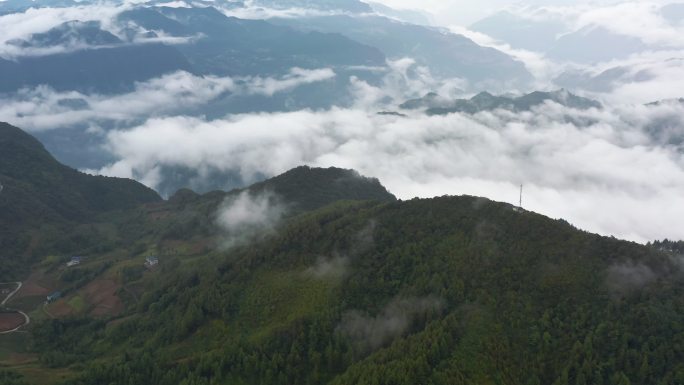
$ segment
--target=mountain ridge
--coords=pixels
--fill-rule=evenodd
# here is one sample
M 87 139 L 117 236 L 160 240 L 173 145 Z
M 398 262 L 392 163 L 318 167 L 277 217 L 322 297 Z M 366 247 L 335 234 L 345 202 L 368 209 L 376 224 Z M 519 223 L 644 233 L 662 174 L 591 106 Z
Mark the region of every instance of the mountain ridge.
M 68 229 L 77 224 L 92 221 L 98 215 L 104 212 L 131 209 L 141 204 L 161 201 L 156 192 L 132 180 L 87 175 L 58 163 L 47 151 L 39 141 L 21 130 L 6 123 L 0 123 L 0 183 L 3 187 L 0 191 L 0 231 L 3 235 L 0 239 L 0 258 L 4 263 L 0 264 L 0 275 L 4 275 L 23 264 L 23 269 L 35 257 L 33 243 L 40 243 L 39 239 L 49 238 L 54 234 L 53 242 L 61 242 L 59 235 L 62 230 L 49 231 L 49 227 Z
M 469 99 L 452 99 L 444 98 L 435 93 L 428 93 L 422 98 L 409 100 L 400 105 L 401 109 L 416 110 L 425 110 L 428 115 L 445 115 L 450 113 L 459 112 L 473 114 L 483 111 L 489 111 L 501 108 L 517 112 L 528 111 L 534 107 L 547 102 L 554 102 L 567 107 L 580 109 L 603 108 L 599 102 L 575 95 L 561 88 L 561 90 L 550 92 L 537 91 L 517 97 L 501 96 L 496 96 L 488 92 L 481 92 Z
M 63 245 L 40 239 L 14 246 L 16 250 L 33 247 L 38 257 L 26 285 L 60 291 L 62 297 L 43 307 L 44 297 L 19 293 L 13 307 L 34 315 L 46 311 L 56 317 L 33 320 L 23 353 L 35 358 L 32 367 L 9 365 L 38 385 L 47 376 L 64 385 L 137 384 L 146 381 L 161 385 L 228 383 L 303 384 L 439 384 L 461 378 L 456 384 L 491 383 L 504 376 L 512 383 L 552 384 L 591 383 L 626 384 L 630 382 L 675 384 L 684 377 L 684 348 L 676 343 L 684 338 L 684 273 L 679 256 L 650 247 L 581 231 L 562 220 L 556 220 L 506 204 L 466 195 L 399 201 L 375 179 L 361 177 L 357 172 L 338 168 L 320 169 L 303 166 L 247 188 L 201 195 L 181 189 L 166 202 L 161 199 L 58 227 L 38 227 L 38 232 L 51 232 Z M 25 175 L 15 167 L 30 166 L 20 157 L 10 158 L 7 152 L 29 153 L 50 160 L 40 143 L 18 129 L 2 125 L 0 132 L 1 182 L 13 181 L 4 174 L 30 179 L 26 184 L 50 183 L 53 177 Z M 66 266 L 70 255 L 86 255 L 78 266 Z M 13 222 L 0 215 L 0 226 Z M 7 190 L 0 191 L 0 207 Z

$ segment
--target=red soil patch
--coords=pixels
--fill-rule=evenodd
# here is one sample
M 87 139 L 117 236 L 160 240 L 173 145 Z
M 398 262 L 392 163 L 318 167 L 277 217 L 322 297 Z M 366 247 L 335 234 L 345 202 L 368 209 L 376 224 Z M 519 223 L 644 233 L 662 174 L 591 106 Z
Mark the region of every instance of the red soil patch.
M 49 314 L 57 318 L 64 317 L 68 316 L 74 313 L 74 309 L 69 305 L 67 303 L 64 299 L 61 299 L 47 306 L 48 308 Z
M 104 279 L 100 280 L 96 280 L 90 283 L 81 290 L 81 294 L 88 305 L 92 306 L 91 316 L 102 316 L 114 316 L 120 314 L 124 309 L 124 305 L 116 293 L 121 287 L 118 283 L 112 280 Z
M 116 293 L 122 286 L 112 280 L 106 279 L 98 279 L 91 282 L 80 290 L 75 294 L 82 297 L 91 316 L 98 317 L 105 317 L 120 315 L 126 307 Z M 58 318 L 69 316 L 75 314 L 75 309 L 68 304 L 69 297 L 59 300 L 49 305 L 48 310 L 51 315 Z
M 19 298 L 35 296 L 41 296 L 50 294 L 51 290 L 45 286 L 49 286 L 40 280 L 44 277 L 41 273 L 33 272 L 29 277 L 23 284 L 20 290 L 15 294 L 15 298 Z
M 21 314 L 17 313 L 0 313 L 0 332 L 12 330 L 24 324 L 25 320 Z
M 133 283 L 130 283 L 126 285 L 125 289 L 132 295 L 136 298 L 136 302 L 145 292 L 145 284 L 142 282 L 137 282 Z

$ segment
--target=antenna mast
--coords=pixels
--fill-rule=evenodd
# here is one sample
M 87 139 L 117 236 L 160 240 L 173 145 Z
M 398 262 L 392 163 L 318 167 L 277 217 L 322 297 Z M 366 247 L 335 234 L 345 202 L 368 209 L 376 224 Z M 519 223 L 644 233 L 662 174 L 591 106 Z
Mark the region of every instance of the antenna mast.
M 519 207 L 522 208 L 522 200 L 523 190 L 523 186 L 521 183 L 520 188 L 520 194 Z

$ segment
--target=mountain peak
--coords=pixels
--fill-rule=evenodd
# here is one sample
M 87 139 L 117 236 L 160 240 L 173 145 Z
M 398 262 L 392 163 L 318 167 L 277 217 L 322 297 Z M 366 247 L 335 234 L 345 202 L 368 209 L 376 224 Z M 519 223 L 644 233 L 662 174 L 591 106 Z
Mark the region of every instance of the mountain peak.
M 38 140 L 21 130 L 6 123 L 0 123 L 0 177 L 5 187 L 0 205 L 13 205 L 15 210 L 21 210 L 22 202 L 26 203 L 28 212 L 35 207 L 45 206 L 56 215 L 67 219 L 82 217 L 98 211 L 130 208 L 143 203 L 159 201 L 160 197 L 154 191 L 132 180 L 88 175 L 63 165 L 53 158 Z
M 600 103 L 594 100 L 575 95 L 564 89 L 550 92 L 536 91 L 520 96 L 496 96 L 486 91 L 481 92 L 469 99 L 443 99 L 438 100 L 427 96 L 421 99 L 408 100 L 399 107 L 406 109 L 417 109 L 426 108 L 427 114 L 440 115 L 456 112 L 473 114 L 478 112 L 499 109 L 506 109 L 514 111 L 526 111 L 531 109 L 548 101 L 554 102 L 570 108 L 582 109 L 599 108 L 603 107 Z
M 100 22 L 92 21 L 84 22 L 77 20 L 73 20 L 62 23 L 58 26 L 53 28 L 46 32 L 34 34 L 27 40 L 12 41 L 11 44 L 25 48 L 46 48 L 58 46 L 74 46 L 78 45 L 89 46 L 103 46 L 123 43 L 120 39 L 111 33 L 102 29 Z
M 251 192 L 271 191 L 278 194 L 288 202 L 294 202 L 299 209 L 309 210 L 324 206 L 339 200 L 368 200 L 393 201 L 397 198 L 392 194 L 376 179 L 363 176 L 355 170 L 332 167 L 328 168 L 314 168 L 307 166 L 301 166 L 247 188 Z
M 6 148 L 5 146 L 14 146 L 21 145 L 37 150 L 47 152 L 41 142 L 40 142 L 35 138 L 22 130 L 13 126 L 6 122 L 0 122 L 0 156 L 10 151 L 10 148 Z

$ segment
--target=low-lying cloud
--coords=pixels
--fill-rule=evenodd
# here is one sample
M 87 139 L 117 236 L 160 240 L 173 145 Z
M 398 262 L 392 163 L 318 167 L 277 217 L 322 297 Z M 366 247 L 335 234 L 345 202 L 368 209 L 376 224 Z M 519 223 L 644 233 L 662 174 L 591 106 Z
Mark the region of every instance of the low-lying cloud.
M 342 252 L 337 250 L 333 251 L 331 257 L 322 256 L 317 259 L 316 263 L 305 270 L 306 275 L 322 280 L 339 278 L 345 276 L 349 271 L 351 262 L 372 248 L 374 244 L 374 233 L 377 226 L 376 220 L 369 220 L 358 232 L 353 235 L 349 247 Z
M 611 291 L 617 294 L 625 294 L 640 289 L 653 282 L 658 278 L 658 274 L 649 267 L 641 263 L 626 263 L 624 264 L 614 265 L 609 267 L 607 273 L 607 279 L 606 283 Z
M 574 79 L 567 77 L 557 83 L 574 90 L 592 91 L 596 97 L 618 103 L 645 103 L 665 98 L 680 97 L 681 83 L 680 79 L 684 78 L 684 67 L 681 62 L 684 57 L 684 22 L 673 22 L 665 5 L 671 1 L 628 1 L 604 3 L 535 6 L 525 5 L 508 7 L 504 10 L 521 24 L 512 23 L 512 37 L 508 42 L 504 32 L 499 31 L 497 35 L 502 41 L 461 26 L 451 26 L 453 32 L 465 35 L 481 45 L 498 49 L 523 62 L 536 77 L 538 89 L 548 87 L 558 76 L 579 72 L 587 75 L 586 79 Z M 544 36 L 537 39 L 531 35 L 524 39 L 517 34 L 523 33 L 525 22 L 531 30 L 538 28 L 556 36 Z M 611 54 L 606 54 L 606 50 L 616 55 L 610 60 Z M 575 36 L 571 39 L 563 40 L 569 35 Z M 505 24 L 506 18 L 501 18 L 501 24 Z M 591 35 L 592 31 L 597 33 L 598 37 Z
M 32 8 L 20 13 L 14 13 L 0 16 L 0 58 L 12 59 L 25 54 L 21 48 L 11 42 L 28 39 L 33 34 L 46 32 L 64 23 L 75 20 L 86 21 L 96 21 L 101 22 L 104 28 L 110 27 L 115 17 L 124 10 L 123 6 L 104 5 L 100 6 L 83 6 L 59 8 Z
M 642 262 L 634 261 L 628 261 L 620 263 L 616 263 L 608 267 L 606 274 L 606 286 L 613 294 L 620 295 L 625 295 L 633 293 L 643 289 L 661 279 L 673 279 L 678 280 L 682 278 L 684 273 L 684 256 L 673 252 L 667 252 L 667 256 L 661 260 L 648 265 Z
M 105 122 L 130 123 L 140 119 L 171 114 L 190 113 L 194 107 L 201 106 L 226 94 L 237 95 L 260 95 L 270 97 L 277 93 L 288 91 L 303 85 L 328 80 L 335 77 L 335 72 L 329 68 L 315 69 L 292 68 L 290 72 L 280 77 L 232 77 L 198 76 L 182 71 L 177 72 L 143 82 L 136 83 L 134 90 L 128 93 L 114 95 L 86 94 L 75 91 L 60 92 L 45 86 L 23 89 L 14 94 L 0 96 L 0 121 L 6 121 L 30 131 L 37 131 L 67 127 L 85 124 L 91 125 Z
M 305 274 L 314 278 L 324 280 L 338 278 L 344 276 L 347 272 L 350 261 L 349 257 L 341 255 L 336 255 L 332 257 L 322 257 L 318 258 L 315 264 L 305 270 Z
M 583 229 L 639 241 L 667 238 L 684 239 L 684 232 L 679 224 L 684 212 L 684 160 L 677 134 L 682 130 L 677 117 L 684 115 L 684 106 L 678 103 L 668 103 L 655 106 L 635 106 L 625 109 L 573 110 L 550 102 L 528 112 L 497 111 L 468 115 L 427 116 L 411 111 L 406 117 L 378 115 L 372 110 L 334 108 L 329 110 L 239 115 L 217 120 L 188 117 L 155 118 L 131 129 L 111 131 L 107 136 L 108 150 L 120 160 L 99 171 L 104 174 L 144 180 L 161 165 L 238 172 L 247 181 L 278 174 L 300 165 L 353 168 L 365 175 L 376 177 L 400 198 L 467 194 L 516 203 L 520 184 L 524 184 L 526 208 L 554 217 L 563 217 Z
M 30 8 L 22 12 L 0 15 L 0 58 L 10 60 L 28 56 L 41 56 L 72 52 L 85 49 L 91 49 L 104 48 L 110 45 L 90 44 L 80 39 L 75 34 L 66 34 L 70 39 L 59 44 L 44 47 L 20 44 L 16 42 L 29 42 L 33 35 L 47 32 L 54 28 L 77 21 L 83 23 L 94 22 L 104 31 L 108 32 L 121 39 L 120 44 L 143 44 L 148 43 L 185 44 L 198 37 L 179 37 L 167 36 L 161 31 L 147 31 L 138 26 L 123 25 L 116 19 L 119 14 L 134 7 L 134 2 L 128 1 L 120 2 L 106 2 L 66 7 L 44 7 Z M 155 32 L 149 37 L 147 32 Z
M 101 174 L 134 178 L 156 188 L 160 182 L 160 170 L 167 167 L 224 172 L 238 172 L 245 182 L 279 174 L 299 165 L 351 167 L 366 175 L 377 178 L 401 199 L 466 194 L 517 203 L 520 183 L 525 185 L 524 207 L 554 217 L 561 217 L 584 229 L 639 241 L 684 238 L 680 222 L 684 214 L 684 123 L 684 104 L 676 102 L 645 106 L 640 103 L 677 96 L 684 84 L 683 54 L 678 48 L 639 55 L 587 69 L 603 70 L 618 66 L 629 66 L 632 75 L 648 73 L 644 81 L 619 81 L 609 94 L 600 94 L 607 108 L 578 111 L 548 102 L 529 112 L 492 111 L 471 115 L 428 116 L 412 111 L 399 111 L 407 116 L 377 115 L 378 111 L 393 111 L 403 100 L 437 90 L 444 97 L 460 96 L 469 86 L 463 79 L 439 80 L 407 58 L 388 63 L 384 81 L 377 85 L 352 77 L 349 91 L 356 101 L 348 108 L 234 115 L 218 119 L 202 118 L 195 109 L 229 94 L 273 96 L 305 84 L 326 81 L 336 76 L 332 69 L 295 69 L 281 77 L 200 77 L 181 71 L 137 84 L 132 92 L 119 95 L 103 95 L 56 91 L 46 87 L 28 88 L 11 95 L 0 96 L 0 119 L 32 131 L 86 125 L 105 138 L 105 149 L 117 160 L 97 171 Z M 99 21 L 103 29 L 114 31 L 117 27 L 109 24 L 127 5 L 27 10 L 19 14 L 0 16 L 0 58 L 9 40 L 27 38 L 31 33 L 44 32 L 69 20 Z M 554 66 L 525 51 L 517 54 L 528 55 L 528 63 L 551 78 Z M 604 12 L 584 15 L 582 23 L 603 23 Z M 645 32 L 650 43 L 667 38 L 669 32 Z M 107 132 L 97 130 L 100 124 L 112 123 L 117 129 Z M 580 14 L 569 10 L 562 16 L 577 21 Z M 631 33 L 614 26 L 616 32 Z M 643 23 L 656 22 L 649 16 Z
M 273 233 L 287 211 L 287 205 L 273 192 L 264 192 L 256 194 L 245 191 L 238 194 L 227 197 L 219 209 L 217 214 L 216 223 L 223 232 L 221 246 L 227 248 L 240 245 L 256 239 L 260 239 Z
M 408 331 L 414 321 L 420 316 L 430 312 L 439 310 L 443 305 L 442 301 L 434 297 L 427 297 L 421 298 L 412 297 L 408 298 L 396 298 L 389 303 L 374 317 L 360 311 L 351 311 L 345 314 L 337 328 L 337 331 L 346 335 L 358 344 L 361 348 L 373 350 L 385 345 Z

